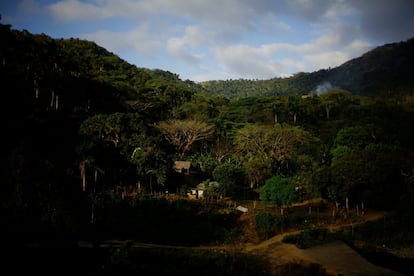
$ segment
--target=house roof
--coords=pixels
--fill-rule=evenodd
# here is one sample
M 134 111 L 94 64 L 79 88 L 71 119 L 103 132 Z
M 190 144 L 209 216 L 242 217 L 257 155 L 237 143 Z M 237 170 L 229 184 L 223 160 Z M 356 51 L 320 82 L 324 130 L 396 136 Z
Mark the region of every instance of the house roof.
M 174 163 L 174 167 L 173 167 L 177 172 L 181 172 L 184 169 L 188 170 L 191 166 L 191 162 L 189 161 L 175 161 Z

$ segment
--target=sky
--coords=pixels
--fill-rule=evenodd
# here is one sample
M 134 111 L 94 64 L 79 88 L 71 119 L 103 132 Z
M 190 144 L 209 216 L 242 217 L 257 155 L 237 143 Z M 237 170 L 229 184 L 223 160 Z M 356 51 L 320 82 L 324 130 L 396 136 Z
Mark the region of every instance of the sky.
M 410 0 L 0 0 L 1 24 L 12 24 L 12 29 L 26 30 L 34 34 L 44 33 L 54 38 L 78 38 L 93 41 L 130 63 L 140 67 L 166 70 L 178 74 L 182 80 L 188 79 L 197 82 L 211 80 L 242 79 L 268 79 L 276 77 L 287 77 L 299 72 L 311 72 L 338 66 L 349 60 L 360 56 L 375 47 L 390 43 L 404 41 L 414 36 L 414 1 Z

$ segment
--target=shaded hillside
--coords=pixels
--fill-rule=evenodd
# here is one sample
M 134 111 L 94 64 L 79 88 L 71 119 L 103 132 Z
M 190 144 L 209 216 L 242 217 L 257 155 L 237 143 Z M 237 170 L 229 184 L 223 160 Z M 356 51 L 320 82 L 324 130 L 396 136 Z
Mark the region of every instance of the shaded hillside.
M 193 244 L 234 241 L 238 234 L 237 211 L 215 214 L 204 203 L 215 199 L 259 200 L 274 209 L 308 197 L 321 197 L 338 204 L 391 210 L 406 199 L 407 207 L 402 214 L 412 214 L 413 184 L 413 97 L 380 99 L 356 95 L 342 89 L 335 89 L 321 95 L 302 97 L 295 95 L 279 97 L 246 97 L 233 101 L 203 93 L 202 87 L 190 81 L 181 81 L 177 75 L 170 72 L 135 67 L 92 42 L 76 39 L 53 39 L 46 35 L 13 30 L 8 25 L 0 25 L 0 76 L 2 83 L 2 112 L 1 121 L 3 140 L 1 147 L 0 226 L 11 245 L 16 241 L 22 244 L 37 242 L 53 243 L 58 240 L 90 239 L 97 246 L 101 239 L 132 239 L 174 244 Z M 306 93 L 317 83 L 324 83 L 328 74 L 339 73 L 333 69 L 309 73 L 299 73 L 287 80 L 279 79 L 259 82 L 270 91 Z M 188 191 L 198 184 L 204 184 L 206 201 L 199 201 L 200 209 L 185 199 Z M 176 160 L 191 161 L 189 174 L 180 174 L 174 166 Z M 264 215 L 263 224 L 287 225 L 289 218 L 275 218 Z M 305 217 L 297 217 L 294 222 L 301 223 Z M 281 193 L 273 192 L 282 187 L 287 189 Z M 256 88 L 252 80 L 250 90 Z
M 184 98 L 190 98 L 193 93 L 199 89 L 196 84 L 190 81 L 182 81 L 179 76 L 168 71 L 139 68 L 130 64 L 92 42 L 73 38 L 67 39 L 54 39 L 44 34 L 32 34 L 27 31 L 20 31 L 11 29 L 10 25 L 0 25 L 0 38 L 2 42 L 0 46 L 1 74 L 3 85 L 12 89 L 13 93 L 4 93 L 3 97 L 7 98 L 8 106 L 13 109 L 18 107 L 27 111 L 35 107 L 39 110 L 54 109 L 63 110 L 70 113 L 97 113 L 102 112 L 106 113 L 124 110 L 131 105 L 130 101 L 153 102 L 156 97 L 160 105 L 164 104 L 161 99 L 171 98 L 172 91 L 181 90 Z
M 114 170 L 122 167 L 125 177 L 134 176 L 134 169 L 107 145 L 93 148 L 98 154 L 93 158 L 89 156 L 93 146 L 79 134 L 82 123 L 89 118 L 97 118 L 91 128 L 91 132 L 102 126 L 105 134 L 112 135 L 108 130 L 120 130 L 98 120 L 111 115 L 108 120 L 129 120 L 131 127 L 139 128 L 141 134 L 156 122 L 170 117 L 174 109 L 190 99 L 199 88 L 193 82 L 181 80 L 177 75 L 167 71 L 137 68 L 92 42 L 78 39 L 54 39 L 44 34 L 32 34 L 27 31 L 13 30 L 10 25 L 0 25 L 0 75 L 2 104 L 0 121 L 4 140 L 1 146 L 0 170 L 2 182 L 0 189 L 0 213 L 9 232 L 15 232 L 14 226 L 20 229 L 30 229 L 34 232 L 41 226 L 40 222 L 70 230 L 88 207 L 88 197 L 81 192 L 79 167 L 82 160 L 87 159 L 89 164 L 93 163 L 107 179 L 110 184 L 119 183 L 121 176 Z M 142 142 L 143 138 L 137 137 L 134 141 Z
M 334 86 L 338 86 L 351 91 L 356 94 L 361 94 L 370 95 L 381 94 L 412 93 L 414 90 L 414 38 L 403 42 L 389 44 L 373 49 L 360 57 L 349 61 L 340 66 L 333 69 L 327 72 L 327 80 L 331 82 Z
M 209 81 L 201 83 L 211 94 L 225 96 L 229 98 L 234 98 L 258 96 L 276 96 L 298 94 L 307 94 L 311 92 L 321 93 L 331 88 L 340 88 L 348 90 L 355 94 L 363 95 L 398 94 L 411 94 L 414 90 L 414 80 L 412 77 L 414 74 L 414 38 L 403 42 L 388 44 L 378 47 L 357 58 L 351 60 L 335 68 L 323 69 L 309 73 L 298 73 L 291 77 L 285 78 L 275 78 L 267 80 L 243 80 Z

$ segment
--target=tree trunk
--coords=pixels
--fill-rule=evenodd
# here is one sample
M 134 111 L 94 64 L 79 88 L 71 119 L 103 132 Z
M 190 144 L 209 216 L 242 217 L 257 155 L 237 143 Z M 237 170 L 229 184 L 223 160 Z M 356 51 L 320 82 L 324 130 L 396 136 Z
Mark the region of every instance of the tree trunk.
M 91 224 L 95 223 L 94 222 L 94 211 L 95 201 L 96 187 L 98 172 L 96 168 L 95 167 L 94 176 L 94 181 L 93 192 L 93 196 L 91 198 Z
M 349 212 L 349 200 L 347 195 L 346 200 L 346 210 L 348 214 Z
M 86 165 L 85 161 L 81 161 L 79 167 L 80 171 L 80 175 L 82 182 L 82 191 L 85 192 L 86 190 Z
M 329 122 L 330 119 L 330 113 L 331 107 L 327 105 L 325 106 L 326 116 L 326 117 Z
M 364 204 L 365 203 L 361 202 L 361 215 L 363 216 L 365 212 L 364 208 Z
M 53 110 L 55 106 L 55 96 L 54 91 L 52 91 L 51 98 L 50 106 L 51 110 Z
M 39 87 L 38 82 L 35 78 L 34 82 L 35 94 L 35 99 L 38 99 L 39 97 Z

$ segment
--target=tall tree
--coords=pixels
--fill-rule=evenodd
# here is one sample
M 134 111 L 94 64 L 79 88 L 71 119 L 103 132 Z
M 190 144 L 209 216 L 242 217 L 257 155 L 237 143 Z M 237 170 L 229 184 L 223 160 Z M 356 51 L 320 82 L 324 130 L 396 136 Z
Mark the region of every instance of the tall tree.
M 240 152 L 246 155 L 259 155 L 270 158 L 278 162 L 282 162 L 290 157 L 297 152 L 298 148 L 302 145 L 310 142 L 310 134 L 302 129 L 294 126 L 277 124 L 273 126 L 261 125 L 248 125 L 238 131 L 235 137 L 235 142 L 236 146 Z
M 276 124 L 280 122 L 280 114 L 286 111 L 287 105 L 286 100 L 285 102 L 286 97 L 277 97 L 273 102 L 272 100 L 271 106 L 273 117 L 274 123 Z
M 195 141 L 202 140 L 207 138 L 211 136 L 213 131 L 213 126 L 203 121 L 190 119 L 181 120 L 171 119 L 172 120 L 163 121 L 158 123 L 157 128 L 164 134 L 166 138 L 176 149 L 181 159 L 188 152 Z
M 293 117 L 293 124 L 295 124 L 296 125 L 299 114 L 303 112 L 304 107 L 303 100 L 300 95 L 292 95 L 288 97 L 288 108 L 289 112 Z
M 264 185 L 260 190 L 260 198 L 265 204 L 269 204 L 280 208 L 282 216 L 284 207 L 290 205 L 298 200 L 298 193 L 296 192 L 296 188 L 293 183 L 295 182 L 293 178 L 284 178 L 280 176 L 274 176 L 266 181 Z
M 311 135 L 299 127 L 279 124 L 273 125 L 262 125 L 252 124 L 244 127 L 237 132 L 234 139 L 236 148 L 239 156 L 246 168 L 247 173 L 250 179 L 251 187 L 259 185 L 270 176 L 272 172 L 277 170 L 289 160 L 294 158 L 298 154 L 301 147 L 311 141 Z
M 321 101 L 323 106 L 324 106 L 326 114 L 326 119 L 329 121 L 331 117 L 331 111 L 333 108 L 337 108 L 339 107 L 344 108 L 345 106 L 346 105 L 350 103 L 351 98 L 352 94 L 349 91 L 341 89 L 333 89 L 321 95 L 320 96 Z
M 222 195 L 227 196 L 241 196 L 244 186 L 245 176 L 244 171 L 242 165 L 235 161 L 236 160 L 227 159 L 216 167 L 212 173 L 215 180 L 219 182 L 219 189 Z

